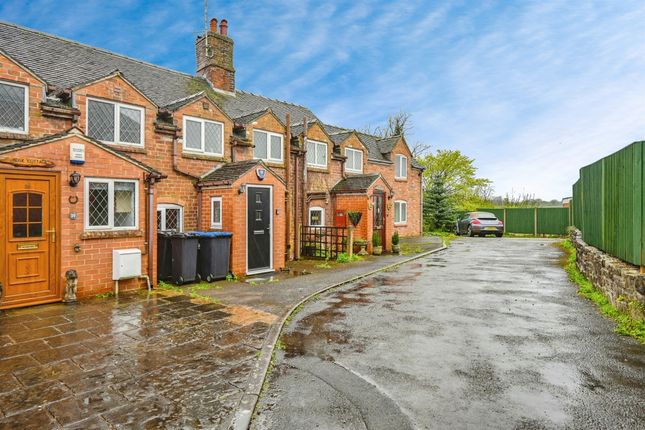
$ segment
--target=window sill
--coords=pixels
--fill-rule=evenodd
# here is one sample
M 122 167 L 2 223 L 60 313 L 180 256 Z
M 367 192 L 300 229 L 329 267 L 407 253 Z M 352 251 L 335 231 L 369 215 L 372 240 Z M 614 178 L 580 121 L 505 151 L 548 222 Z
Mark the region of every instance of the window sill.
M 30 138 L 29 134 L 26 132 L 21 132 L 4 130 L 0 130 L 0 138 L 4 139 L 23 140 L 29 140 Z
M 394 223 L 394 226 L 397 227 L 406 227 L 407 225 L 407 220 L 406 222 L 398 223 Z
M 267 166 L 272 167 L 280 167 L 280 168 L 284 167 L 284 163 L 281 161 L 270 161 L 262 159 L 262 160 Z
M 212 230 L 222 230 L 222 226 L 220 225 L 211 225 L 210 228 Z
M 86 231 L 80 235 L 80 240 L 104 239 L 123 238 L 142 237 L 143 235 L 142 230 L 108 230 Z
M 182 157 L 188 159 L 202 160 L 215 161 L 221 161 L 223 162 L 228 160 L 224 156 L 220 155 L 213 155 L 201 153 L 197 153 L 185 151 L 182 151 Z
M 363 171 L 358 171 L 350 170 L 346 169 L 346 173 L 352 175 L 362 175 L 363 173 Z
M 406 177 L 399 178 L 395 177 L 395 181 L 400 182 L 407 182 L 408 178 Z
M 110 147 L 122 152 L 136 153 L 141 154 L 147 154 L 147 152 L 143 146 L 139 146 L 123 144 L 116 143 L 102 142 Z
M 319 166 L 314 166 L 308 165 L 307 168 L 308 171 L 320 172 L 324 172 L 326 173 L 329 171 L 327 166 L 323 167 Z

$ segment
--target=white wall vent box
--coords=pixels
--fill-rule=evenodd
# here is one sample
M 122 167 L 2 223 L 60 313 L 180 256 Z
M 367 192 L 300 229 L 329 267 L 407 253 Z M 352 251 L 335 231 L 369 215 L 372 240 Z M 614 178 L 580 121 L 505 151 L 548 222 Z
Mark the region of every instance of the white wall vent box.
M 113 250 L 113 280 L 133 278 L 141 276 L 141 249 L 129 249 Z

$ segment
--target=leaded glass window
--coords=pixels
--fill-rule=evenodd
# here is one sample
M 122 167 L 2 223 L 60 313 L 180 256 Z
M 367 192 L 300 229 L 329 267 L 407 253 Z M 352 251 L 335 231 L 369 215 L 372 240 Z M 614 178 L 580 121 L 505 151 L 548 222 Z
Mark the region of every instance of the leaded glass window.
M 89 136 L 104 142 L 137 145 L 143 145 L 143 109 L 137 107 L 124 105 L 117 103 L 88 99 L 87 112 L 87 132 Z
M 283 136 L 279 134 L 257 130 L 254 130 L 253 134 L 254 152 L 254 158 L 274 162 L 283 162 Z
M 157 228 L 161 231 L 174 231 L 181 232 L 183 229 L 183 207 L 175 204 L 159 204 L 157 207 Z
M 188 151 L 220 156 L 224 156 L 224 125 L 221 123 L 192 117 L 184 116 L 184 150 Z
M 27 112 L 27 86 L 0 83 L 0 130 L 16 132 L 23 132 L 27 131 L 27 125 L 28 121 Z
M 211 197 L 211 228 L 216 229 L 222 229 L 222 197 Z
M 323 142 L 319 142 L 311 140 L 307 140 L 307 164 L 312 167 L 327 168 L 327 144 Z
M 86 202 L 86 228 L 91 229 L 121 229 L 136 228 L 137 224 L 137 207 L 138 189 L 137 182 L 128 180 L 96 179 L 87 179 L 85 196 Z
M 13 194 L 12 203 L 12 238 L 29 238 L 42 237 L 43 231 L 43 200 L 41 194 L 35 193 L 24 192 Z

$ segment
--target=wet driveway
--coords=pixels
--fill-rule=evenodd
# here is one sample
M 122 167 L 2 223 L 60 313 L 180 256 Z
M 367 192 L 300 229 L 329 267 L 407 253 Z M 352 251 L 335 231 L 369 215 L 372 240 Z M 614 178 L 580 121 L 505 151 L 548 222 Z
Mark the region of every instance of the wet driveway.
M 70 428 L 76 429 L 131 428 L 217 428 L 227 425 L 240 399 L 251 367 L 274 316 L 247 308 L 200 302 L 185 295 L 137 293 L 114 299 L 93 299 L 74 305 L 57 304 L 0 312 L 0 429 L 31 429 Z
M 284 333 L 268 389 L 261 400 L 252 426 L 256 429 L 330 429 L 493 428 L 508 429 L 593 428 L 630 429 L 645 428 L 645 346 L 613 332 L 613 323 L 600 315 L 593 304 L 577 295 L 559 264 L 563 253 L 550 240 L 474 238 L 456 240 L 448 250 L 342 288 L 307 305 L 291 322 Z

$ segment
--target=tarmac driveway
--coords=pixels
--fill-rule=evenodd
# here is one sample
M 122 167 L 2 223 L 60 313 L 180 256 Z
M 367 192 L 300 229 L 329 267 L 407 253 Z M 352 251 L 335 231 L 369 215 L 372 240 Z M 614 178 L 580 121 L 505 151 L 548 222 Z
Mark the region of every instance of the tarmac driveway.
M 259 404 L 253 427 L 257 429 L 319 428 L 323 429 L 492 428 L 498 429 L 589 428 L 635 429 L 645 427 L 645 346 L 612 332 L 613 323 L 599 315 L 593 304 L 577 295 L 560 265 L 563 255 L 551 240 L 474 238 L 456 240 L 448 250 L 352 284 L 311 303 L 295 316 L 284 333 L 268 389 Z

